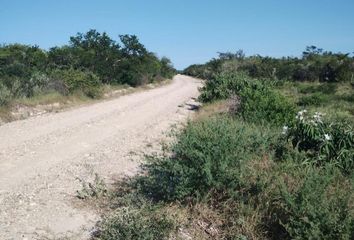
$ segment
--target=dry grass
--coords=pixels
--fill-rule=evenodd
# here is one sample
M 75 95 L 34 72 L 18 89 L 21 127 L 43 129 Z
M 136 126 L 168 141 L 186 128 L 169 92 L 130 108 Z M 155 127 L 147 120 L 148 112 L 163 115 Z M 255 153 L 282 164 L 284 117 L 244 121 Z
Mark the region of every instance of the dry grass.
M 25 119 L 33 115 L 37 115 L 38 111 L 41 114 L 49 112 L 58 112 L 69 108 L 82 106 L 83 105 L 90 104 L 106 100 L 115 98 L 129 94 L 146 90 L 169 84 L 170 80 L 163 81 L 138 87 L 134 88 L 127 85 L 103 85 L 101 88 L 102 94 L 102 98 L 98 99 L 93 99 L 86 96 L 80 92 L 65 96 L 56 92 L 38 95 L 30 98 L 25 98 L 15 99 L 6 106 L 0 106 L 0 124 L 9 122 L 21 119 Z
M 281 86 L 277 88 L 280 92 L 288 98 L 293 100 L 295 102 L 299 102 L 303 97 L 310 96 L 316 93 L 326 98 L 328 102 L 323 103 L 318 106 L 311 106 L 313 105 L 306 106 L 306 109 L 310 110 L 323 112 L 330 116 L 334 116 L 334 118 L 338 118 L 350 120 L 354 122 L 354 88 L 350 83 L 346 82 L 330 84 L 323 83 L 317 82 L 286 82 Z M 326 91 L 326 87 L 328 88 Z
M 215 102 L 206 104 L 196 112 L 198 113 L 194 115 L 195 120 L 200 119 L 207 118 L 214 115 L 223 114 L 228 112 L 229 110 L 228 100 L 221 100 Z

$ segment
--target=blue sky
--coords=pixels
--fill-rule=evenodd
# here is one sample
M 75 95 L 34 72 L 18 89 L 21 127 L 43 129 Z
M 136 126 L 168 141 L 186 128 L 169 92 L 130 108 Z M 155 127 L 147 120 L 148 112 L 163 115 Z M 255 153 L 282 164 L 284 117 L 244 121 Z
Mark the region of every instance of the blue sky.
M 299 56 L 307 45 L 315 45 L 329 51 L 354 52 L 354 0 L 250 0 L 246 1 L 228 0 L 133 0 L 126 1 L 114 0 L 62 0 L 58 1 L 46 0 L 21 1 L 17 0 L 0 0 L 0 43 L 15 43 L 36 44 L 43 48 L 66 44 L 70 36 L 92 29 L 107 32 L 112 38 L 117 39 L 119 34 L 136 34 L 149 50 L 155 52 L 160 56 L 168 56 L 179 70 L 193 63 L 203 63 L 213 57 L 219 52 L 243 49 L 247 55 L 258 54 L 278 57 L 286 55 Z

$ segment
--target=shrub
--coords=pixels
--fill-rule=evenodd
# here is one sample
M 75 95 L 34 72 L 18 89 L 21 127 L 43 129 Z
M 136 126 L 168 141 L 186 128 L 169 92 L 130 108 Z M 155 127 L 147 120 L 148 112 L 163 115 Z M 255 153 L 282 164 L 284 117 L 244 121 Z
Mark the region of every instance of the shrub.
M 251 83 L 250 85 L 240 90 L 239 94 L 241 98 L 240 113 L 243 119 L 252 122 L 270 123 L 276 125 L 281 125 L 285 123 L 291 121 L 295 113 L 295 105 L 279 93 L 271 89 L 265 85 L 261 83 Z
M 239 179 L 244 165 L 249 159 L 259 156 L 268 146 L 271 139 L 271 135 L 248 124 L 235 121 L 227 117 L 214 117 L 216 118 L 206 119 L 193 123 L 189 123 L 185 130 L 178 136 L 178 141 L 172 148 L 173 156 L 170 158 L 154 158 L 151 163 L 144 166 L 148 174 L 141 177 L 138 182 L 139 186 L 144 193 L 156 200 L 164 200 L 168 201 L 178 199 L 183 200 L 189 197 L 205 197 L 211 190 L 220 191 L 235 191 L 240 185 Z
M 87 71 L 82 71 L 71 69 L 66 70 L 55 70 L 51 72 L 51 77 L 52 81 L 59 81 L 63 83 L 66 88 L 66 93 L 72 93 L 76 91 L 80 91 L 87 96 L 92 98 L 96 98 L 100 96 L 101 92 L 99 87 L 100 85 L 100 80 L 96 75 L 91 72 Z
M 238 91 L 247 76 L 241 73 L 242 74 L 237 75 L 237 81 L 236 79 L 236 75 L 230 74 L 220 74 L 206 81 L 204 86 L 201 89 L 199 99 L 203 102 L 211 102 L 215 100 L 222 99 L 227 99 L 232 94 L 235 89 L 235 87 Z M 235 86 L 234 85 L 234 84 L 239 84 Z
M 7 87 L 2 84 L 1 83 L 0 81 L 0 106 L 6 105 L 9 101 L 11 97 L 11 93 L 7 88 Z
M 291 120 L 295 114 L 295 105 L 279 93 L 271 89 L 271 87 L 264 81 L 253 79 L 242 73 L 240 74 L 220 74 L 207 81 L 205 85 L 201 90 L 200 100 L 204 102 L 208 102 L 219 99 L 226 99 L 234 94 L 239 96 L 241 98 L 241 102 L 239 112 L 242 118 L 248 121 L 261 123 L 268 122 L 276 125 L 280 125 Z
M 353 191 L 351 183 L 337 172 L 331 167 L 327 167 L 321 170 L 310 167 L 300 170 L 306 174 L 301 174 L 300 185 L 295 187 L 284 183 L 280 185 L 279 192 L 274 192 L 271 210 L 271 214 L 274 219 L 272 231 L 272 235 L 278 238 L 287 239 L 353 239 L 353 230 L 354 219 L 353 210 L 350 206 L 353 197 L 352 192 Z M 293 171 L 288 178 L 296 178 Z
M 12 86 L 17 86 L 16 93 L 16 97 L 32 97 L 41 93 L 46 89 L 48 85 L 50 80 L 46 74 L 41 72 L 33 72 L 30 78 L 18 78 L 15 80 L 19 81 Z
M 46 87 L 48 83 L 48 79 L 47 75 L 41 72 L 33 72 L 30 76 L 26 77 L 10 76 L 3 76 L 1 80 L 3 86 L 7 88 L 10 92 L 11 96 L 15 98 L 30 97 L 42 92 L 42 90 Z

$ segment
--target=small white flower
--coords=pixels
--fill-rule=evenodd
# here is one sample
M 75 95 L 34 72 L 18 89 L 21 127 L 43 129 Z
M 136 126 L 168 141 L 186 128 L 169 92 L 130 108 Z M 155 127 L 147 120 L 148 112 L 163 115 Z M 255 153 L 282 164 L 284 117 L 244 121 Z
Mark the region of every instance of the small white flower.
M 283 126 L 282 134 L 284 135 L 287 134 L 289 127 L 287 126 Z
M 310 123 L 315 126 L 317 126 L 317 122 L 313 120 L 310 120 Z
M 298 120 L 302 121 L 304 120 L 304 114 L 308 111 L 304 109 L 304 110 L 299 111 L 297 114 L 296 119 L 300 119 Z
M 328 141 L 332 139 L 330 135 L 328 134 L 324 134 L 324 138 L 327 142 Z
M 324 116 L 324 114 L 320 112 L 315 112 L 315 114 L 313 116 L 314 121 L 318 123 L 323 123 L 322 120 L 322 116 Z

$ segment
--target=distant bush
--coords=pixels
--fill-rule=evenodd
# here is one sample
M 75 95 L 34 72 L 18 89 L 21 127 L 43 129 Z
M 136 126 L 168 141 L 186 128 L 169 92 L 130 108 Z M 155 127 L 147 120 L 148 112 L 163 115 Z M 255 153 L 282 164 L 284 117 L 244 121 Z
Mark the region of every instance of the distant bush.
M 0 106 L 6 105 L 9 102 L 11 97 L 11 93 L 7 87 L 2 84 L 1 83 L 0 81 Z
M 295 113 L 295 105 L 279 93 L 271 89 L 268 82 L 252 79 L 245 74 L 239 73 L 241 74 L 223 74 L 217 75 L 211 79 L 206 81 L 205 85 L 201 90 L 200 100 L 204 102 L 208 102 L 219 99 L 225 99 L 234 94 L 241 98 L 241 102 L 239 108 L 239 113 L 242 118 L 248 121 L 255 122 L 266 122 L 278 125 L 283 124 L 292 120 Z
M 98 98 L 101 94 L 100 87 L 99 89 L 101 83 L 99 78 L 91 72 L 87 71 L 82 71 L 71 69 L 66 70 L 55 70 L 51 72 L 50 77 L 54 82 L 62 82 L 65 87 L 63 94 L 73 93 L 79 91 L 83 93 L 87 96 L 93 98 Z
M 184 74 L 198 77 L 206 79 L 212 78 L 215 74 L 233 72 L 245 72 L 250 76 L 256 78 L 265 78 L 295 81 L 318 81 L 330 83 L 338 82 L 353 81 L 354 75 L 354 58 L 347 54 L 329 52 L 315 46 L 308 46 L 303 53 L 301 58 L 295 57 L 281 57 L 283 58 L 264 57 L 259 55 L 245 56 L 242 50 L 239 50 L 235 53 L 219 53 L 219 58 L 214 58 L 205 64 L 191 65 L 184 70 Z
M 222 99 L 226 99 L 232 95 L 235 91 L 239 91 L 245 82 L 248 76 L 244 75 L 239 75 L 223 74 L 219 74 L 221 75 L 217 75 L 210 79 L 206 81 L 204 85 L 201 89 L 199 99 L 203 102 L 211 102 L 215 100 Z
M 31 76 L 27 82 L 28 82 L 25 86 L 27 87 L 22 91 L 25 92 L 25 97 L 31 97 L 35 95 L 37 95 L 41 93 L 46 92 L 46 88 L 47 90 L 49 83 L 50 85 L 50 79 L 46 73 L 40 72 L 34 72 Z

